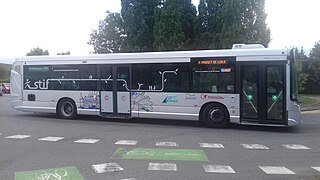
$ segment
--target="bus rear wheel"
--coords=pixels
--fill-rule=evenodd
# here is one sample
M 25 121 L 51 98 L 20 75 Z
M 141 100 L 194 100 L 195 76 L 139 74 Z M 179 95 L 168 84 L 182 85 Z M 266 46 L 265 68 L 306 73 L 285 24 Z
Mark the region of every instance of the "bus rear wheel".
M 74 119 L 76 117 L 77 113 L 77 109 L 75 104 L 73 100 L 66 98 L 59 101 L 57 108 L 57 113 L 60 118 L 65 119 Z
M 217 128 L 225 128 L 229 126 L 230 124 L 230 119 L 229 114 L 227 110 L 224 105 L 218 104 L 210 104 L 206 106 L 202 112 L 202 120 L 208 127 Z

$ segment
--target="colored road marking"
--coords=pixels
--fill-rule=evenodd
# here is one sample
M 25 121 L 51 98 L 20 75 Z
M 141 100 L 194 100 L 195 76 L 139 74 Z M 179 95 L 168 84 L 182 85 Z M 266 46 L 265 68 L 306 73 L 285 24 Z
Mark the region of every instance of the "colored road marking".
M 208 159 L 206 155 L 203 150 L 187 149 L 164 149 L 142 148 L 134 148 L 133 150 L 127 151 L 123 148 L 118 148 L 116 152 L 112 155 L 111 159 L 118 159 L 139 160 L 169 160 L 190 161 L 208 161 Z
M 4 138 L 11 139 L 24 139 L 32 136 L 30 135 L 15 135 L 11 136 L 8 136 Z
M 137 143 L 137 141 L 133 140 L 120 140 L 115 143 L 117 145 L 136 145 Z
M 48 136 L 50 137 L 45 137 L 37 140 L 41 141 L 45 141 L 54 142 L 64 139 L 64 137 L 54 137 Z
M 303 150 L 310 149 L 309 147 L 303 145 L 297 144 L 293 144 L 289 145 L 281 145 L 289 149 L 299 150 Z
M 156 146 L 160 146 L 171 147 L 176 147 L 179 145 L 175 142 L 156 142 Z
M 101 140 L 97 139 L 80 139 L 75 141 L 74 142 L 74 143 L 78 143 L 91 144 L 97 143 L 97 142 Z
M 228 173 L 233 174 L 237 173 L 230 167 L 232 166 L 218 165 L 203 165 L 203 167 L 205 171 L 205 172 L 214 173 Z
M 205 148 L 223 148 L 225 147 L 221 144 L 213 143 L 199 143 L 200 145 L 200 147 Z
M 244 148 L 249 149 L 264 150 L 270 149 L 269 148 L 263 145 L 259 144 L 241 144 Z
M 73 166 L 69 166 L 71 167 L 64 167 L 60 168 L 48 169 L 32 171 L 17 172 L 16 171 L 14 180 L 63 180 L 84 180 L 77 168 Z
M 104 163 L 106 164 L 102 164 L 92 165 L 92 167 L 96 173 L 114 172 L 116 172 L 124 170 L 121 166 L 116 163 Z
M 176 164 L 172 163 L 149 163 L 148 170 L 164 171 L 177 171 L 177 167 Z
M 294 172 L 290 170 L 285 167 L 277 166 L 260 166 L 258 167 L 262 170 L 267 174 L 295 174 Z
M 310 167 L 319 172 L 320 172 L 320 167 Z

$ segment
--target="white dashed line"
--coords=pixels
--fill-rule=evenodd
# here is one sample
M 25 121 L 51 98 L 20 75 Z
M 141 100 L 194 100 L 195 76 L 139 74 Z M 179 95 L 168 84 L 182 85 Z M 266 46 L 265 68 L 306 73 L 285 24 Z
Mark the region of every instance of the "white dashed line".
M 121 167 L 116 163 L 104 163 L 106 164 L 102 164 L 92 165 L 93 170 L 97 173 L 113 172 L 116 172 L 124 170 L 122 167 Z
M 80 139 L 73 142 L 75 143 L 79 143 L 92 144 L 96 143 L 101 140 L 97 139 Z
M 124 178 L 126 179 L 121 179 L 124 180 L 137 180 L 134 178 Z
M 8 136 L 4 138 L 11 139 L 24 139 L 32 136 L 30 135 L 15 135 L 11 136 Z
M 204 171 L 210 173 L 229 173 L 233 174 L 237 173 L 229 166 L 219 165 L 203 165 Z
M 300 150 L 311 149 L 308 147 L 303 145 L 297 144 L 293 144 L 289 145 L 281 145 L 289 149 Z
M 220 148 L 221 149 L 225 147 L 221 144 L 213 143 L 199 143 L 200 145 L 200 147 L 205 148 Z
M 165 171 L 177 171 L 177 167 L 176 164 L 172 163 L 149 163 L 148 171 L 149 170 Z
M 261 150 L 265 150 L 269 149 L 269 148 L 263 145 L 259 144 L 241 144 L 244 148 L 249 149 Z
M 267 174 L 295 174 L 294 172 L 290 170 L 285 167 L 277 166 L 260 166 L 258 167 L 262 170 Z
M 64 139 L 64 137 L 56 137 L 48 136 L 50 137 L 45 137 L 37 140 L 41 141 L 45 141 L 54 142 Z
M 117 145 L 136 145 L 137 143 L 137 141 L 133 140 L 120 140 L 115 143 Z
M 310 167 L 319 172 L 320 172 L 320 167 Z
M 156 142 L 156 146 L 161 146 L 172 147 L 176 147 L 179 145 L 175 142 Z

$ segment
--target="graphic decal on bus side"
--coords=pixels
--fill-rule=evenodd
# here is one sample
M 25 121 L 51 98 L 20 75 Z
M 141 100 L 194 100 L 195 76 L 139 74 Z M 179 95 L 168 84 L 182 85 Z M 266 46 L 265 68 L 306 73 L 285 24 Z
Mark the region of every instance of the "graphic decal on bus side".
M 165 98 L 162 102 L 163 104 L 174 103 L 178 102 L 178 96 L 176 95 L 169 95 L 165 97 Z
M 99 99 L 98 92 L 92 91 L 94 92 L 89 92 L 88 95 L 83 97 L 82 93 L 79 94 L 81 95 L 80 102 L 80 108 L 85 109 L 98 109 L 100 108 L 100 104 Z
M 141 110 L 149 112 L 152 112 L 153 110 L 153 102 L 151 101 L 149 96 L 145 95 L 145 92 L 132 92 L 132 110 L 136 110 L 135 111 L 139 110 L 139 111 Z
M 30 79 L 26 79 L 25 85 L 25 89 L 27 89 L 27 88 L 32 90 L 41 89 L 48 89 L 49 79 L 45 80 L 44 78 L 41 82 L 41 80 L 34 82 L 34 87 L 30 87 L 30 83 L 32 83 L 28 80 Z
M 32 84 L 30 80 L 28 79 L 26 79 L 24 88 L 30 90 L 48 90 L 49 88 L 49 83 L 53 81 L 58 81 L 60 85 L 63 82 L 70 82 L 74 84 L 76 84 L 77 81 L 99 81 L 99 79 L 92 79 L 92 74 L 91 76 L 90 74 L 89 79 L 64 79 L 64 77 L 63 77 L 59 79 L 46 79 L 35 81 L 33 84 L 33 86 L 29 86 Z M 165 87 L 165 82 L 168 80 L 164 78 L 166 74 L 173 74 L 177 75 L 178 69 L 177 69 L 173 71 L 162 71 L 164 72 L 159 71 L 159 75 L 161 75 L 161 88 L 159 89 L 156 88 L 156 85 L 148 85 L 148 88 L 146 89 L 142 89 L 140 88 L 144 85 L 142 83 L 138 83 L 138 89 L 130 89 L 133 91 L 154 91 L 159 92 L 163 91 Z M 128 84 L 128 82 L 124 79 L 117 79 L 118 82 L 123 82 L 123 84 L 122 86 L 128 91 L 130 91 Z M 106 84 L 112 82 L 113 80 L 111 75 L 106 79 L 100 79 L 100 80 L 105 82 Z
M 203 100 L 224 100 L 225 98 L 225 97 L 217 95 L 211 95 L 205 94 L 201 94 L 200 98 Z
M 141 89 L 141 87 L 145 84 L 140 83 L 136 83 L 138 84 L 138 89 L 131 89 L 131 91 L 153 91 L 159 92 L 163 91 L 165 87 L 165 81 L 166 83 L 167 79 L 165 79 L 165 74 L 173 74 L 177 75 L 178 69 L 177 69 L 173 71 L 162 71 L 164 72 L 159 71 L 159 75 L 161 75 L 161 87 L 160 89 L 156 89 L 156 85 L 148 85 L 148 89 Z M 123 82 L 123 88 L 124 86 L 127 91 L 130 91 L 127 81 L 124 79 L 117 79 L 118 82 Z M 104 81 L 106 82 L 104 83 L 112 82 L 113 80 L 111 75 L 106 79 L 100 79 Z

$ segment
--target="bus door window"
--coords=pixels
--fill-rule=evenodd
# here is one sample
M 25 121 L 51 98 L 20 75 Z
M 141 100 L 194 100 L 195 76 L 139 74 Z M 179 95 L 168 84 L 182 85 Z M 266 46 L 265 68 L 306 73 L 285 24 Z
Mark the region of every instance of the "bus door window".
M 113 91 L 113 82 L 112 69 L 113 68 L 109 67 L 103 66 L 105 67 L 101 67 L 100 72 L 101 72 L 100 75 L 101 80 L 100 83 L 100 90 L 103 91 Z
M 130 83 L 129 68 L 127 67 L 118 67 L 117 70 L 117 91 L 130 91 Z
M 284 70 L 283 66 L 268 66 L 266 67 L 267 79 L 267 119 L 279 120 L 283 119 L 283 109 L 284 105 L 283 101 L 284 93 Z
M 258 67 L 254 66 L 250 66 L 246 67 L 242 67 L 242 89 L 243 97 L 242 95 L 243 113 L 243 118 L 255 119 L 258 118 Z

